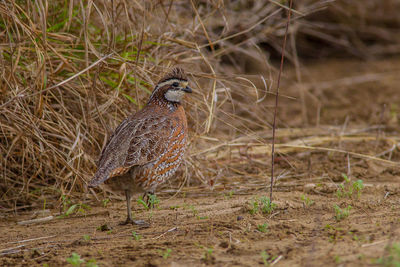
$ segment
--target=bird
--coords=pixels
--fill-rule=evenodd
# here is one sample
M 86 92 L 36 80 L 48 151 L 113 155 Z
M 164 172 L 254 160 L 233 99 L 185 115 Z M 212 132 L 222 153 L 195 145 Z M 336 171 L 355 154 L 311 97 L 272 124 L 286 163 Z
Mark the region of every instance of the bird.
M 103 183 L 108 185 L 112 191 L 125 192 L 127 208 L 127 220 L 120 224 L 135 224 L 132 218 L 131 205 L 131 198 L 134 193 L 144 192 L 147 197 L 154 194 L 157 187 L 172 177 L 184 159 L 188 140 L 188 127 L 186 115 L 182 103 L 185 93 L 192 93 L 185 71 L 179 67 L 175 67 L 159 80 L 152 93 L 146 105 L 140 110 L 124 119 L 109 137 L 100 154 L 97 166 L 97 170 L 88 185 L 89 188 L 96 187 Z

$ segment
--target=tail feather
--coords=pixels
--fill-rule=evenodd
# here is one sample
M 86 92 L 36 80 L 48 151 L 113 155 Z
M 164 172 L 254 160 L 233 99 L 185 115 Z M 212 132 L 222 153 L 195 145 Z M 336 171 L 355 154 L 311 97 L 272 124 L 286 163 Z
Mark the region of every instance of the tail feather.
M 92 180 L 89 182 L 88 187 L 96 187 L 108 179 L 113 177 L 123 175 L 128 172 L 131 167 L 129 166 L 127 167 L 118 167 L 112 170 L 111 170 L 107 168 L 99 168 L 95 174 Z
M 104 175 L 102 172 L 98 171 L 97 171 L 91 181 L 89 182 L 88 186 L 89 188 L 93 188 L 98 186 L 106 180 L 108 179 L 108 175 Z

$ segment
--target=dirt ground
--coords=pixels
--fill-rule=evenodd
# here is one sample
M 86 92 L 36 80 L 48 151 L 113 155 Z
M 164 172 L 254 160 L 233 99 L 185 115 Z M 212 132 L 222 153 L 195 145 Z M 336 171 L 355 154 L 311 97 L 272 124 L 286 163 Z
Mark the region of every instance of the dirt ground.
M 241 175 L 240 171 L 231 170 L 232 176 L 225 176 L 217 181 L 212 190 L 206 186 L 186 186 L 173 199 L 166 189 L 159 193 L 160 205 L 150 212 L 134 202 L 134 218 L 146 221 L 147 225 L 135 226 L 122 226 L 117 224 L 126 217 L 125 202 L 113 199 L 108 203 L 90 201 L 90 210 L 66 217 L 57 218 L 45 223 L 22 225 L 15 223 L 33 218 L 34 211 L 20 212 L 17 216 L 10 214 L 2 214 L 0 220 L 0 266 L 64 266 L 75 251 L 88 266 L 95 261 L 99 266 L 253 266 L 259 265 L 290 266 L 371 266 L 375 265 L 392 266 L 390 251 L 384 248 L 400 242 L 400 197 L 400 164 L 392 164 L 386 161 L 400 162 L 399 142 L 400 93 L 400 59 L 363 62 L 342 60 L 305 66 L 302 83 L 287 83 L 286 94 L 293 96 L 298 100 L 282 100 L 280 119 L 291 127 L 301 127 L 301 122 L 308 121 L 301 135 L 305 143 L 312 145 L 313 136 L 318 132 L 318 147 L 329 147 L 335 151 L 319 149 L 287 151 L 286 156 L 277 158 L 277 172 L 280 177 L 275 185 L 274 201 L 278 205 L 270 214 L 255 210 L 254 205 L 258 198 L 266 195 L 264 186 L 269 169 L 264 170 L 264 177 L 259 170 L 268 164 L 253 164 L 247 171 L 256 175 Z M 338 197 L 337 192 L 342 183 L 347 193 L 358 179 L 362 179 L 364 187 L 358 196 L 355 188 L 351 196 Z M 334 204 L 344 211 L 350 204 L 349 217 L 335 218 Z M 57 215 L 60 209 L 53 209 L 41 216 Z M 294 80 L 294 71 L 287 73 L 286 80 Z M 371 159 L 364 155 L 374 155 L 382 160 Z M 353 154 L 339 152 L 352 150 Z M 351 180 L 347 183 L 344 176 Z

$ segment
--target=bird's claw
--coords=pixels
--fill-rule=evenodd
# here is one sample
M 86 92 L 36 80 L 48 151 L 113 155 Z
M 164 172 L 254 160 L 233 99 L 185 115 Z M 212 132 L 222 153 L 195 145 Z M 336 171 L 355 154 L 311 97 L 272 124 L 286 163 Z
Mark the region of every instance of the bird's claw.
M 129 225 L 127 224 L 136 225 L 145 226 L 149 224 L 146 221 L 142 220 L 133 220 L 129 218 L 127 218 L 127 219 L 119 224 L 120 225 Z

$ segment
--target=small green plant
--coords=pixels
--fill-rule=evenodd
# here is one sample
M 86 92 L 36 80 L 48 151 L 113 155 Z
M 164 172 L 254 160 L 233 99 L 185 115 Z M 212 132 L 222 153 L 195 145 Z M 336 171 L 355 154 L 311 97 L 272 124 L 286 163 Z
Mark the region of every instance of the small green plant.
M 98 266 L 95 259 L 90 259 L 86 264 L 85 266 L 88 267 L 98 267 Z
M 350 210 L 353 208 L 350 205 L 343 209 L 341 209 L 338 205 L 334 205 L 335 214 L 335 218 L 337 221 L 341 221 L 341 220 L 346 218 L 349 216 Z
M 195 242 L 194 245 L 200 248 L 200 249 L 204 249 L 204 253 L 202 257 L 202 261 L 206 262 L 207 263 L 214 263 L 212 262 L 216 259 L 213 256 L 213 249 L 212 247 L 208 248 L 200 244 Z
M 229 193 L 225 194 L 224 193 L 224 197 L 227 201 L 227 199 L 231 199 L 234 194 L 234 192 L 233 191 L 229 191 Z
M 393 245 L 386 246 L 385 251 L 385 256 L 383 256 L 379 258 L 375 261 L 375 263 L 386 267 L 399 267 L 400 265 L 400 242 L 396 242 L 396 243 L 391 244 Z
M 78 266 L 78 267 L 85 262 L 84 260 L 80 258 L 80 255 L 74 252 L 73 252 L 71 257 L 67 258 L 67 262 L 74 266 Z
M 264 265 L 265 266 L 269 266 L 269 264 L 268 260 L 270 256 L 268 255 L 266 251 L 262 251 L 261 253 L 261 257 L 263 261 Z
M 151 208 L 153 207 L 158 208 L 158 206 L 160 202 L 160 201 L 155 194 L 150 194 L 149 197 L 149 204 Z
M 144 201 L 142 197 L 140 197 L 137 199 L 137 203 L 141 205 L 147 210 L 149 210 L 149 208 L 148 204 Z
M 213 248 L 212 247 L 210 248 L 206 248 L 205 252 L 204 253 L 203 259 L 208 262 L 211 261 L 212 261 L 213 255 L 212 256 L 213 252 Z
M 195 206 L 191 205 L 189 207 L 192 211 L 194 216 L 196 216 L 198 213 L 198 211 Z
M 345 188 L 343 184 L 339 184 L 338 186 L 339 188 L 337 190 L 336 195 L 338 198 L 342 198 L 346 196 L 347 196 L 347 191 L 346 193 Z
M 85 215 L 88 210 L 90 210 L 90 208 L 88 205 L 81 203 L 76 204 L 72 204 L 72 202 L 67 196 L 63 195 L 61 196 L 62 200 L 62 204 L 63 214 L 58 217 L 60 218 L 67 217 L 73 214 L 77 214 L 79 213 Z
M 314 201 L 312 200 L 307 196 L 306 197 L 303 193 L 303 195 L 301 195 L 301 200 L 302 200 L 305 207 L 308 207 L 314 204 Z
M 250 203 L 251 206 L 249 210 L 249 213 L 253 215 L 259 212 L 259 205 L 257 200 L 255 199 L 253 199 Z
M 62 206 L 62 207 L 64 214 L 71 205 L 72 204 L 71 201 L 68 196 L 64 195 L 61 196 Z
M 266 233 L 268 230 L 268 224 L 266 223 L 258 225 L 257 226 L 257 230 L 263 233 Z
M 271 201 L 268 197 L 263 196 L 260 200 L 261 202 L 261 209 L 263 213 L 266 213 L 271 214 L 276 207 L 276 204 Z
M 194 205 L 191 205 L 185 204 L 185 209 L 190 209 L 192 211 L 193 215 L 193 216 L 197 216 L 198 218 L 197 213 L 198 215 L 198 211 Z
M 103 207 L 106 207 L 110 201 L 110 200 L 108 197 L 107 199 L 103 199 L 102 202 L 103 203 Z
M 253 215 L 259 212 L 260 211 L 265 214 L 271 214 L 276 207 L 276 204 L 272 202 L 271 201 L 268 197 L 262 196 L 264 197 L 259 198 L 257 197 L 253 199 L 250 203 L 249 213 Z
M 167 259 L 170 255 L 172 251 L 170 248 L 167 248 L 163 253 L 162 257 L 165 259 Z
M 272 258 L 266 251 L 262 251 L 261 253 L 261 257 L 263 261 L 264 266 L 270 266 L 271 262 L 276 259 L 276 256 L 272 256 Z
M 157 196 L 153 194 L 149 194 L 148 196 L 148 200 L 146 203 L 141 196 L 137 199 L 137 203 L 141 205 L 147 210 L 149 210 L 155 208 L 153 207 L 158 208 L 160 201 L 157 197 Z
M 348 178 L 348 176 L 346 174 L 342 173 L 342 177 L 343 177 L 346 183 L 350 183 L 350 178 Z
M 75 214 L 79 214 L 86 215 L 87 211 L 91 209 L 90 208 L 88 205 L 81 203 L 77 204 L 74 204 L 70 209 L 74 206 L 76 205 L 76 207 L 70 212 L 67 211 L 66 216 L 68 216 L 74 212 L 75 210 Z
M 354 241 L 359 241 L 360 239 L 360 237 L 355 233 L 356 232 L 350 231 L 348 233 L 352 238 Z
M 87 242 L 91 240 L 89 239 L 91 239 L 89 235 L 83 235 L 83 237 L 84 241 L 88 241 Z
M 352 182 L 351 181 L 345 174 L 341 174 L 344 179 L 344 184 L 340 184 L 338 187 L 336 194 L 338 198 L 343 198 L 345 197 L 352 198 L 354 191 L 357 195 L 357 198 L 359 198 L 364 187 L 363 181 L 359 179 L 359 180 Z
M 200 220 L 204 220 L 210 218 L 207 216 L 200 216 L 198 215 L 198 211 L 196 207 L 193 205 L 191 205 L 185 204 L 184 208 L 186 209 L 190 209 L 195 217 Z
M 141 236 L 137 233 L 134 231 L 132 231 L 132 235 L 135 240 L 138 241 L 141 239 Z
M 359 179 L 360 180 L 358 180 L 354 182 L 353 181 L 352 187 L 354 192 L 355 191 L 357 193 L 357 197 L 360 198 L 361 194 L 361 192 L 364 188 L 364 186 L 363 181 Z

